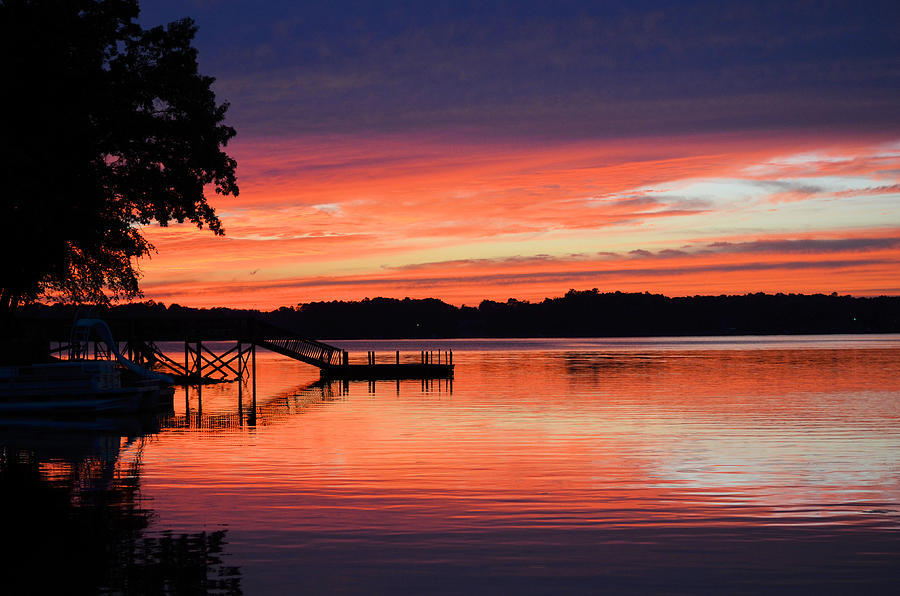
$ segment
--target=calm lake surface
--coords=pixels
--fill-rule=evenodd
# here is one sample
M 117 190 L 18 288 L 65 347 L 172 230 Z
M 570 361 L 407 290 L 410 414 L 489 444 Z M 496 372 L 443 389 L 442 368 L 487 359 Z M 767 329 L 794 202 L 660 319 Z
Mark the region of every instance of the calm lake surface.
M 900 570 L 900 336 L 824 336 L 538 340 L 334 341 L 359 361 L 373 348 L 388 362 L 398 349 L 411 360 L 424 348 L 453 350 L 454 381 L 390 381 L 319 384 L 316 369 L 271 353 L 257 352 L 256 408 L 252 403 L 252 384 L 231 384 L 176 390 L 175 413 L 156 421 L 85 421 L 76 429 L 14 419 L 1 425 L 3 520 L 19 537 L 20 553 L 5 562 L 15 587 L 68 585 L 89 592 L 207 591 L 213 593 L 378 593 L 809 592 L 894 592 Z M 40 561 L 59 572 L 50 579 L 21 574 L 25 560 Z

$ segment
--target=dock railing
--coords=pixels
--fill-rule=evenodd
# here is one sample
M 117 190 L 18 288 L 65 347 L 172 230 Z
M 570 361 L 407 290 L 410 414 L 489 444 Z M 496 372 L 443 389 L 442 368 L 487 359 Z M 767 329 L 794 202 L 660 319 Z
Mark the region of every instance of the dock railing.
M 338 348 L 300 335 L 279 327 L 260 321 L 252 321 L 251 338 L 252 343 L 275 352 L 307 363 L 322 368 L 338 363 L 342 351 Z

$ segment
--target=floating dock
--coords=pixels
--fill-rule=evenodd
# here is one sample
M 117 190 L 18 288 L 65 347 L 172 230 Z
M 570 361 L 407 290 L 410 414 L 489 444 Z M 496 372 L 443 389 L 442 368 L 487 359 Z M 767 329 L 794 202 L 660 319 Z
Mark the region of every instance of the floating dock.
M 350 363 L 348 352 L 322 342 L 299 336 L 288 331 L 271 325 L 256 323 L 253 344 L 289 357 L 318 367 L 323 379 L 381 380 L 394 379 L 419 379 L 452 378 L 453 372 L 452 351 L 420 350 L 420 359 L 416 362 L 401 362 L 400 351 L 395 351 L 390 362 L 379 362 L 374 350 L 367 352 L 367 363 Z
M 426 364 L 410 363 L 392 364 L 385 363 L 376 365 L 352 364 L 344 366 L 340 365 L 321 369 L 321 375 L 323 379 L 345 380 L 382 380 L 405 379 L 428 379 L 449 378 L 453 377 L 453 365 L 443 364 Z
M 322 366 L 320 370 L 322 379 L 359 380 L 427 379 L 453 378 L 452 351 L 420 351 L 420 362 L 401 362 L 399 350 L 394 352 L 394 362 L 379 362 L 375 352 L 371 351 L 367 353 L 367 364 L 349 364 L 349 354 L 344 350 L 340 364 Z

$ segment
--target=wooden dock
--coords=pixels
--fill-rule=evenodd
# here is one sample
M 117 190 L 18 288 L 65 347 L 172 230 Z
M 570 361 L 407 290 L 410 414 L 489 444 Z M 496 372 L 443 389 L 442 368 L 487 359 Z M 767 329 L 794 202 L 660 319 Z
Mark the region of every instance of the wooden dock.
M 109 320 L 114 336 L 121 340 L 119 348 L 121 354 L 137 364 L 172 375 L 181 385 L 241 379 L 255 371 L 256 347 L 262 348 L 319 368 L 322 380 L 451 379 L 454 368 L 451 351 L 422 350 L 417 354 L 404 354 L 402 360 L 400 351 L 377 355 L 371 351 L 367 352 L 365 363 L 351 360 L 349 353 L 335 346 L 306 337 L 289 330 L 252 318 L 186 320 L 175 323 L 171 321 Z M 155 341 L 184 341 L 184 362 L 157 348 Z M 219 353 L 210 348 L 210 342 L 235 341 L 233 347 Z M 54 352 L 62 352 L 70 348 L 61 340 Z
M 369 380 L 422 379 L 452 378 L 453 374 L 453 365 L 443 364 L 428 364 L 408 363 L 394 364 L 384 363 L 372 365 L 361 364 L 339 365 L 321 369 L 321 375 L 323 379 Z
M 367 352 L 367 363 L 350 363 L 349 353 L 337 347 L 297 335 L 284 329 L 272 325 L 257 323 L 254 328 L 252 344 L 318 367 L 323 379 L 342 379 L 365 380 L 451 378 L 453 373 L 452 351 L 421 351 L 419 361 L 402 362 L 399 351 L 394 351 L 390 362 L 379 362 L 374 350 Z
M 340 364 L 330 364 L 320 368 L 322 379 L 375 380 L 412 379 L 428 379 L 453 378 L 452 351 L 420 351 L 418 362 L 401 362 L 401 356 L 399 351 L 395 351 L 392 355 L 393 362 L 378 362 L 378 357 L 374 351 L 367 352 L 367 360 L 366 364 L 356 363 L 349 363 L 349 352 L 343 351 Z

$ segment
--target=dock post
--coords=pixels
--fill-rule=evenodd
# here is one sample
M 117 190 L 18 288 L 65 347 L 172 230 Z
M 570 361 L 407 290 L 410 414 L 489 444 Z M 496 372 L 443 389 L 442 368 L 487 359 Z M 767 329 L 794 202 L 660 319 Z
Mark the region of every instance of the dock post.
M 242 393 L 243 379 L 239 377 L 238 381 L 238 409 L 240 421 L 240 425 L 243 426 L 243 397 Z
M 400 363 L 400 353 L 398 349 L 396 352 L 396 364 L 399 365 Z
M 343 366 L 348 366 L 349 364 L 349 357 L 348 353 L 345 349 L 342 354 Z
M 251 348 L 251 355 L 252 381 L 252 408 L 254 423 L 255 425 L 256 403 L 256 347 L 255 342 Z
M 243 408 L 242 391 L 244 371 L 244 365 L 242 343 L 238 340 L 238 377 L 237 381 L 238 385 L 238 404 L 239 422 L 240 426 L 243 426 Z

